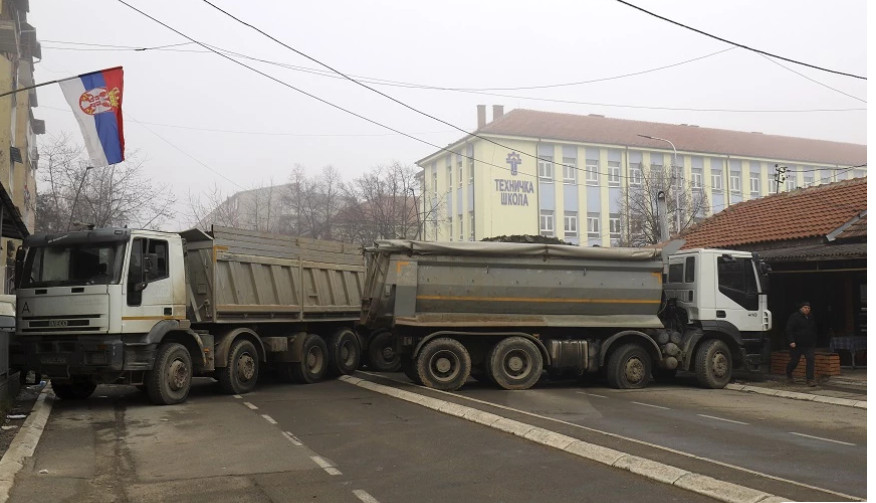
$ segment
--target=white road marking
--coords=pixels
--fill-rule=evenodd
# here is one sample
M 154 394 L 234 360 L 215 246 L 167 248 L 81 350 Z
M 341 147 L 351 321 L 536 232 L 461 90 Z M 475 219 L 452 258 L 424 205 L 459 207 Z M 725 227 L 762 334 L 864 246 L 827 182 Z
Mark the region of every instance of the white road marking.
M 252 410 L 256 410 L 259 408 L 253 404 L 249 402 L 243 402 L 245 406 Z
M 331 475 L 341 475 L 341 472 L 333 466 L 328 461 L 323 458 L 319 456 L 311 456 L 311 459 L 318 465 Z
M 666 410 L 670 410 L 670 408 L 668 407 L 651 404 L 640 402 L 635 401 L 631 401 L 631 403 L 643 406 Z
M 263 414 L 262 417 L 270 423 L 274 425 L 276 425 L 278 424 L 276 420 L 275 420 L 270 416 L 266 414 Z
M 737 470 L 761 477 L 805 488 L 819 491 L 856 501 L 861 501 L 860 497 L 853 496 L 840 492 L 773 475 L 725 462 L 697 455 L 645 441 L 555 418 L 534 413 L 450 392 L 430 388 L 431 392 L 451 396 L 460 399 L 518 413 L 602 435 L 611 438 L 615 438 L 694 459 Z M 391 378 L 383 375 L 364 371 L 356 371 L 362 374 L 394 382 L 406 386 L 411 386 L 410 382 Z M 339 380 L 347 382 L 344 375 Z M 357 385 L 354 381 L 349 384 Z M 372 381 L 362 380 L 368 382 Z
M 283 434 L 290 442 L 297 446 L 302 446 L 303 444 L 301 441 L 290 432 L 284 430 Z
M 749 425 L 749 423 L 744 422 L 740 421 L 723 418 L 720 417 L 703 414 L 697 414 L 698 416 L 711 419 L 727 422 L 742 425 Z
M 594 397 L 603 398 L 608 398 L 607 396 L 596 394 L 578 391 L 576 391 L 577 394 L 581 394 Z
M 795 432 L 789 432 L 790 434 L 807 438 L 813 439 L 845 445 L 850 446 L 855 446 L 856 444 L 843 441 L 835 440 L 806 434 Z
M 379 501 L 368 493 L 366 491 L 357 489 L 352 491 L 357 498 L 364 503 L 379 503 Z

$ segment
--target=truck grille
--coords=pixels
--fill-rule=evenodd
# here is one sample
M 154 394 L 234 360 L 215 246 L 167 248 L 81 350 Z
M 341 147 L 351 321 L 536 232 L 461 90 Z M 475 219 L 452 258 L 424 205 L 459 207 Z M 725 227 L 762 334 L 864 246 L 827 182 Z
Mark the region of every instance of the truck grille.
M 92 321 L 97 321 L 102 317 L 98 314 L 92 315 L 59 316 L 55 317 L 22 317 L 22 325 L 19 329 L 19 333 L 57 333 L 98 331 L 101 327 L 92 325 Z

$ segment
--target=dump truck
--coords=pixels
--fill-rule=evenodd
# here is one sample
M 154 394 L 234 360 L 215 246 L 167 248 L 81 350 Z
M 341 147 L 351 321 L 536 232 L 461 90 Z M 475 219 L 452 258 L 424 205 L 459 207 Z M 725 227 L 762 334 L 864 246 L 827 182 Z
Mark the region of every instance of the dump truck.
M 101 382 L 139 385 L 155 404 L 175 404 L 187 400 L 193 375 L 215 377 L 224 393 L 241 394 L 251 391 L 264 370 L 275 372 L 281 379 L 306 383 L 321 380 L 326 373 L 347 374 L 359 367 L 363 344 L 355 330 L 360 313 L 364 271 L 361 248 L 357 245 L 276 235 L 215 226 L 210 233 L 195 229 L 177 233 L 123 228 L 92 229 L 27 237 L 16 258 L 17 329 L 11 348 L 13 365 L 26 373 L 30 370 L 50 377 L 55 394 L 64 399 L 86 399 Z
M 384 368 L 397 364 L 414 383 L 442 390 L 457 390 L 471 376 L 506 389 L 528 389 L 546 373 L 553 375 L 603 374 L 609 385 L 618 388 L 642 388 L 653 378 L 671 378 L 678 370 L 693 371 L 703 387 L 724 388 L 736 368 L 755 368 L 772 322 L 765 295 L 768 268 L 754 254 L 742 251 L 703 249 L 669 252 L 668 248 L 586 248 L 554 244 L 471 242 L 436 243 L 405 240 L 381 240 L 365 250 L 367 267 L 361 323 L 370 330 L 369 344 L 383 346 Z

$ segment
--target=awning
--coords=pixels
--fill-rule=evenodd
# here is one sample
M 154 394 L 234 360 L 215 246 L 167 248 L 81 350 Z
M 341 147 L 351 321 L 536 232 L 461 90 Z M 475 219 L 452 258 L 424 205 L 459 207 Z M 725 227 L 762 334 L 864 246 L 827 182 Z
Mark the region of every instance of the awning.
M 0 183 L 0 212 L 2 212 L 2 224 L 0 224 L 0 237 L 18 239 L 22 239 L 30 234 L 26 226 L 21 217 L 20 212 L 11 199 L 4 186 Z

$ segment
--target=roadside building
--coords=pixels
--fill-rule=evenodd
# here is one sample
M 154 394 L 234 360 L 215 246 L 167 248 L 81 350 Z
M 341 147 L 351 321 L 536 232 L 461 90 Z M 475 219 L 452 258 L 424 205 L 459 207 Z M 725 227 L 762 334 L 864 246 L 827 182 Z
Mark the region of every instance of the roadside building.
M 669 202 L 698 198 L 707 203 L 685 215 L 691 208 L 679 202 L 679 219 L 673 222 L 673 232 L 686 228 L 681 217 L 696 222 L 733 204 L 806 187 L 866 176 L 866 145 L 862 145 L 680 125 L 607 118 L 599 115 L 576 115 L 520 109 L 504 113 L 503 106 L 493 106 L 493 121 L 486 123 L 486 106 L 479 106 L 477 131 L 418 161 L 424 186 L 423 234 L 428 241 L 467 241 L 503 235 L 534 234 L 558 238 L 583 246 L 614 246 L 629 242 L 636 225 L 627 209 L 632 196 L 643 191 L 652 173 L 663 172 L 678 182 L 679 193 L 667 193 Z
M 784 347 L 784 325 L 789 316 L 803 300 L 811 302 L 818 329 L 817 347 L 837 350 L 844 364 L 851 364 L 854 354 L 857 364 L 865 364 L 866 335 L 867 281 L 866 225 L 867 217 L 867 178 L 857 178 L 809 188 L 803 188 L 737 204 L 703 221 L 682 234 L 687 249 L 703 247 L 746 250 L 758 253 L 771 267 L 768 303 L 774 319 L 772 340 L 774 349 Z

